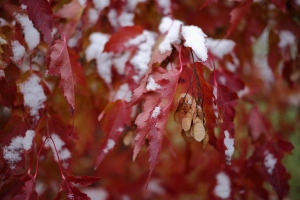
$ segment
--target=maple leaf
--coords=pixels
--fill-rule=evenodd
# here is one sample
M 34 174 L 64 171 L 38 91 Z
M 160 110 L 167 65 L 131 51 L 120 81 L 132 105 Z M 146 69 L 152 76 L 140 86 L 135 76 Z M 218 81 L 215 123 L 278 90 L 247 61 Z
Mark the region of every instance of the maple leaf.
M 63 39 L 65 40 L 58 40 L 60 39 L 55 40 L 54 44 L 51 49 L 50 62 L 48 70 L 49 75 L 59 76 L 60 77 L 59 88 L 62 90 L 63 94 L 67 101 L 70 106 L 71 106 L 72 110 L 75 110 L 75 104 L 74 87 L 74 83 L 71 64 L 69 56 L 65 38 Z
M 11 107 L 13 104 L 15 96 L 17 89 L 16 85 L 14 81 L 9 81 L 9 82 L 4 79 L 1 79 L 0 82 L 0 102 L 3 106 L 7 107 Z
M 282 12 L 285 12 L 286 10 L 286 0 L 271 0 L 271 2 L 275 4 L 278 8 L 282 10 Z
M 118 32 L 111 36 L 111 37 L 104 47 L 104 52 L 112 52 L 116 53 L 124 51 L 127 47 L 128 48 L 125 43 L 129 40 L 143 33 L 143 28 L 139 26 L 130 26 L 126 27 L 121 27 Z
M 178 82 L 180 71 L 176 69 L 173 69 L 169 71 L 159 67 L 150 74 L 151 68 L 148 73 L 145 77 L 144 77 L 140 86 L 134 90 L 130 106 L 132 106 L 142 101 L 145 101 L 143 105 L 143 112 L 138 115 L 135 122 L 137 126 L 137 134 L 134 143 L 134 148 L 133 159 L 134 161 L 142 146 L 145 142 L 146 137 L 147 133 L 150 141 L 148 149 L 149 149 L 149 154 L 150 170 L 148 180 L 149 181 L 151 175 L 154 168 L 158 161 L 158 153 L 160 152 L 165 128 L 173 99 Z M 155 84 L 148 81 L 150 76 L 153 78 L 156 84 L 156 89 L 149 89 L 148 84 Z
M 27 11 L 29 18 L 33 23 L 43 34 L 45 42 L 50 46 L 51 45 L 52 37 L 51 35 L 52 31 L 52 10 L 50 5 L 48 1 L 46 0 L 19 0 L 20 3 L 26 5 L 27 7 Z
M 230 22 L 231 24 L 228 30 L 227 31 L 227 37 L 229 36 L 236 27 L 241 20 L 247 13 L 250 8 L 253 1 L 254 0 L 246 0 L 246 1 L 241 3 L 235 8 L 230 12 L 230 17 L 231 15 Z
M 250 130 L 250 133 L 253 139 L 256 140 L 260 137 L 261 134 L 268 134 L 269 132 L 268 128 L 269 128 L 266 123 L 264 118 L 262 118 L 262 117 L 257 106 L 253 106 L 249 113 L 248 125 Z
M 95 183 L 96 182 L 100 180 L 100 178 L 98 177 L 86 176 L 76 177 L 72 176 L 68 176 L 67 178 L 66 176 L 66 180 L 69 182 L 76 183 L 74 184 L 79 184 L 83 186 L 88 186 Z
M 69 200 L 90 200 L 90 198 L 86 195 L 88 194 L 83 193 L 77 188 L 73 186 L 72 182 L 67 180 L 68 179 L 64 179 L 61 184 L 60 190 L 55 199 L 56 200 L 57 200 L 61 199 L 61 195 L 64 190 L 66 193 L 66 199 Z
M 88 86 L 87 85 L 84 73 L 83 68 L 80 62 L 79 61 L 80 58 L 78 54 L 76 54 L 76 52 L 69 48 L 68 47 L 69 59 L 70 57 L 70 62 L 72 69 L 74 81 L 76 83 L 84 86 Z
M 130 114 L 131 116 L 131 109 L 127 109 L 126 101 L 122 100 L 117 100 L 117 101 L 109 103 L 104 110 L 102 114 L 104 118 L 101 122 L 103 131 L 106 135 L 106 137 L 100 148 L 99 153 L 96 160 L 96 164 L 95 168 L 96 168 L 100 165 L 102 161 L 109 151 L 111 151 L 117 142 L 124 129 L 124 127 L 130 125 L 131 119 Z

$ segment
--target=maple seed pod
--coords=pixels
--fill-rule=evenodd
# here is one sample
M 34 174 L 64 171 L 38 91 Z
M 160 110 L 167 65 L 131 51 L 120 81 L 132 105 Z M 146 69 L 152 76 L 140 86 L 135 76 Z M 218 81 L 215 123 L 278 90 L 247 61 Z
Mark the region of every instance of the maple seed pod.
M 187 131 L 185 131 L 183 130 L 186 136 L 188 137 L 192 137 L 191 130 L 191 129 Z
M 204 126 L 202 122 L 199 118 L 195 118 L 197 119 L 194 119 L 193 123 L 192 132 L 191 130 L 192 135 L 196 141 L 201 142 L 205 137 L 205 130 Z
M 183 130 L 182 129 L 181 134 L 182 136 L 186 142 L 192 142 L 195 140 L 193 139 L 195 138 L 191 137 L 186 136 L 186 132 Z
M 183 118 L 186 114 L 185 107 L 187 107 L 187 103 L 186 105 L 185 100 L 186 99 L 182 98 L 179 101 L 178 106 L 174 114 L 174 121 L 179 124 L 181 124 Z
M 192 122 L 193 115 L 190 110 L 187 114 L 186 112 L 186 114 L 182 120 L 182 127 L 184 131 L 186 131 L 190 130 Z
M 209 136 L 206 132 L 205 135 L 205 136 L 202 142 L 203 142 L 202 144 L 203 146 L 203 150 L 207 145 L 209 140 Z

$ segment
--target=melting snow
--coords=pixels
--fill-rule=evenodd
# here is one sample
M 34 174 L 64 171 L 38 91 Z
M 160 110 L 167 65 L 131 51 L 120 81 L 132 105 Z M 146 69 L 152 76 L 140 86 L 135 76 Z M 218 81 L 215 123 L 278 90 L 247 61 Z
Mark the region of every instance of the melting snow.
M 170 11 L 171 5 L 170 0 L 157 0 L 157 2 L 159 6 L 163 11 L 163 14 L 166 15 L 170 13 Z
M 218 40 L 218 39 L 207 38 L 206 40 L 206 44 L 207 48 L 212 54 L 221 59 L 223 59 L 224 55 L 229 54 L 233 49 L 236 43 L 231 40 L 225 39 Z
M 160 85 L 156 83 L 152 76 L 151 75 L 148 77 L 147 86 L 146 84 L 146 89 L 149 91 L 156 91 L 158 89 L 162 89 L 162 87 Z
M 214 192 L 216 196 L 222 199 L 226 199 L 230 197 L 231 189 L 231 184 L 230 179 L 227 174 L 223 173 L 225 172 L 221 172 L 216 175 L 217 183 L 217 184 L 214 189 Z
M 13 61 L 17 63 L 18 62 L 23 58 L 25 54 L 25 50 L 24 46 L 21 45 L 18 40 L 14 40 L 12 41 L 11 42 L 12 49 L 13 55 L 13 57 L 10 57 Z
M 103 151 L 106 155 L 115 145 L 115 141 L 111 139 L 108 139 L 107 144 L 105 149 L 103 149 Z
M 22 160 L 21 154 L 23 153 L 23 150 L 27 150 L 27 151 L 31 148 L 32 144 L 32 141 L 35 135 L 35 131 L 31 130 L 27 130 L 25 134 L 25 137 L 19 136 L 13 138 L 9 146 L 4 146 L 3 149 L 3 157 L 6 161 L 12 170 L 15 169 L 15 164 L 20 161 Z
M 268 151 L 265 151 L 264 154 L 265 155 L 264 164 L 267 169 L 268 174 L 272 175 L 273 173 L 273 171 L 277 162 L 277 158 L 275 158 L 273 154 Z
M 206 34 L 204 34 L 201 28 L 194 26 L 183 26 L 182 29 L 182 36 L 184 37 L 185 41 L 184 46 L 192 48 L 198 58 L 202 60 L 201 61 L 205 62 L 207 59 L 208 58 L 207 49 L 205 44 L 205 40 Z
M 44 103 L 46 99 L 42 86 L 39 84 L 41 80 L 37 75 L 33 74 L 32 74 L 30 78 L 26 81 L 20 84 L 19 85 L 20 90 L 23 95 L 24 99 L 24 105 L 29 108 L 30 112 L 30 115 L 36 120 L 40 119 L 39 118 L 39 109 L 44 108 Z
M 32 22 L 28 17 L 27 15 L 15 14 L 15 16 L 16 20 L 20 23 L 23 29 L 23 32 L 25 36 L 25 40 L 27 44 L 27 45 L 30 50 L 35 48 L 40 42 L 40 35 L 38 31 L 34 26 Z
M 156 107 L 155 107 L 152 113 L 151 117 L 155 119 L 156 118 L 157 118 L 160 113 L 161 109 L 161 108 L 162 107 L 158 106 Z
M 234 138 L 230 138 L 229 136 L 231 135 L 229 133 L 226 129 L 224 132 L 225 136 L 224 141 L 224 145 L 226 146 L 227 150 L 225 150 L 226 160 L 227 164 L 230 164 L 231 162 L 231 158 L 234 152 Z

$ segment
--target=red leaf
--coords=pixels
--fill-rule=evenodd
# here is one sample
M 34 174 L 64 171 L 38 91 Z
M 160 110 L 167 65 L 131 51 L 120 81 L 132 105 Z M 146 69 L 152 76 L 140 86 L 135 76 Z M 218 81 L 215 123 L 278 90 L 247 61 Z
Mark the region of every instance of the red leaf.
M 27 11 L 29 18 L 33 23 L 43 34 L 45 42 L 50 46 L 51 45 L 52 35 L 51 37 L 52 29 L 52 10 L 50 5 L 48 1 L 46 0 L 19 0 L 20 3 L 26 5 L 27 7 Z
M 103 131 L 106 135 L 106 137 L 100 148 L 99 153 L 97 157 L 96 164 L 95 168 L 96 168 L 100 165 L 102 161 L 109 151 L 111 151 L 116 143 L 117 143 L 120 136 L 124 129 L 124 126 L 129 125 L 131 121 L 131 109 L 127 109 L 126 102 L 122 100 L 117 100 L 116 102 L 112 102 L 108 104 L 103 112 L 104 112 L 104 118 L 101 122 Z
M 93 184 L 99 180 L 100 180 L 100 177 L 85 176 L 77 177 L 72 176 L 68 176 L 67 178 L 66 176 L 66 180 L 69 182 L 76 183 L 74 184 L 79 184 L 83 186 L 88 186 L 92 184 Z
M 127 47 L 125 45 L 127 41 L 143 33 L 143 28 L 139 26 L 129 26 L 127 27 L 121 27 L 117 33 L 111 36 L 110 40 L 105 44 L 104 51 L 108 52 L 112 52 L 116 53 L 124 51 Z
M 271 2 L 275 4 L 278 8 L 282 10 L 282 12 L 285 12 L 286 10 L 286 0 L 271 0 Z
M 7 107 L 11 107 L 13 104 L 15 96 L 16 90 L 17 90 L 15 82 L 12 81 L 8 82 L 4 79 L 1 79 L 0 82 L 0 102 L 3 106 Z
M 267 129 L 265 122 L 264 124 L 264 120 L 260 114 L 258 109 L 257 107 L 253 107 L 250 112 L 249 115 L 248 125 L 249 125 L 251 135 L 254 140 L 257 140 L 260 136 L 263 132 L 263 134 L 267 134 L 268 132 L 268 127 Z
M 131 101 L 131 105 L 135 104 L 144 100 L 143 108 L 143 112 L 138 115 L 135 122 L 137 126 L 137 134 L 135 138 L 134 151 L 133 159 L 135 159 L 142 145 L 144 144 L 147 133 L 150 141 L 149 148 L 149 154 L 150 170 L 148 180 L 149 181 L 151 175 L 154 168 L 158 161 L 158 153 L 160 152 L 166 124 L 168 119 L 168 115 L 170 111 L 178 81 L 180 73 L 178 69 L 173 69 L 169 71 L 159 67 L 149 75 L 151 68 L 147 74 L 142 81 L 141 85 L 135 90 Z M 161 87 L 154 90 L 148 90 L 146 84 L 150 77 L 155 81 L 155 83 L 160 85 Z
M 36 200 L 38 199 L 38 195 L 35 189 L 35 180 L 32 175 L 28 174 L 26 174 L 20 178 L 21 181 L 25 183 L 24 184 L 21 190 L 19 190 L 18 194 L 12 199 L 16 200 L 25 200 L 23 199 L 30 200 Z
M 201 10 L 214 3 L 217 3 L 219 1 L 217 0 L 205 0 L 205 1 L 200 8 L 200 10 Z
M 230 27 L 227 32 L 227 37 L 229 36 L 239 23 L 242 18 L 246 15 L 251 6 L 253 0 L 246 0 L 245 2 L 241 3 L 235 8 L 230 12 L 231 20 L 230 18 L 230 23 L 231 23 Z
M 68 180 L 63 180 L 61 184 L 61 186 L 60 190 L 55 199 L 57 200 L 61 199 L 61 194 L 64 190 L 66 193 L 66 199 L 69 200 L 90 200 L 90 198 L 84 193 L 83 193 L 78 189 L 71 184 L 73 183 L 66 181 Z
M 69 56 L 70 58 L 70 62 L 72 69 L 74 81 L 76 83 L 85 86 L 87 85 L 84 73 L 83 68 L 80 62 L 79 61 L 80 58 L 78 54 L 74 53 L 76 52 L 69 48 L 68 49 Z
M 73 78 L 72 69 L 68 52 L 65 40 L 61 40 L 57 39 L 59 40 L 55 40 L 54 45 L 52 46 L 50 58 L 49 73 L 50 75 L 59 76 L 60 78 L 59 86 L 63 93 L 68 103 L 72 108 L 74 111 L 75 107 L 74 86 L 74 82 Z

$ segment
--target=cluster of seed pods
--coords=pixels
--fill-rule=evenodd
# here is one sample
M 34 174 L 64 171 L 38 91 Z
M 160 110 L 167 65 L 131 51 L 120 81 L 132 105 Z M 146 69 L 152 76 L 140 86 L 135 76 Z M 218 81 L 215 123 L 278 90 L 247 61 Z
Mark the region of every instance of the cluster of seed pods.
M 199 142 L 202 142 L 203 146 L 204 149 L 209 141 L 209 137 L 207 133 L 206 134 L 205 123 L 204 114 L 202 108 L 196 104 L 196 99 L 195 99 L 190 95 L 184 93 L 180 95 L 178 102 L 178 106 L 174 115 L 174 118 L 175 122 L 182 125 L 182 129 L 181 133 L 185 140 L 189 142 L 191 142 L 195 140 Z

